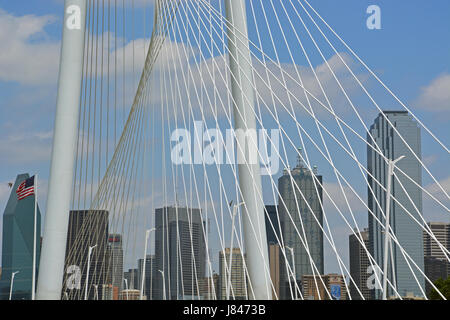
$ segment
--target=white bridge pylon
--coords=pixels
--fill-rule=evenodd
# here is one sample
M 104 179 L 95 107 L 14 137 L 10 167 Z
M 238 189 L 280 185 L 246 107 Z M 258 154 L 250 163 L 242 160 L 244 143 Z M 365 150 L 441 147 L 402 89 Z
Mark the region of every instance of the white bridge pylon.
M 45 219 L 36 298 L 40 300 L 60 300 L 61 296 L 70 206 L 72 193 L 76 145 L 78 130 L 78 124 L 85 40 L 87 0 L 66 0 L 65 4 L 62 43 L 55 124 L 51 162 L 49 186 Z
M 269 266 L 268 251 L 263 201 L 261 201 L 262 195 L 260 168 L 258 163 L 252 164 L 250 159 L 252 155 L 259 154 L 257 142 L 252 139 L 245 141 L 237 139 L 237 159 L 244 159 L 244 163 L 238 164 L 239 183 L 242 194 L 243 228 L 245 243 L 245 249 L 248 260 L 247 265 L 250 280 L 253 285 L 254 299 L 261 300 L 272 300 L 272 293 Z M 255 104 L 254 98 L 253 85 L 250 81 L 252 74 L 251 58 L 248 39 L 247 20 L 245 0 L 225 0 L 228 24 L 228 44 L 230 52 L 229 61 L 232 75 L 231 80 L 235 128 L 237 130 L 256 130 L 256 124 L 254 108 Z

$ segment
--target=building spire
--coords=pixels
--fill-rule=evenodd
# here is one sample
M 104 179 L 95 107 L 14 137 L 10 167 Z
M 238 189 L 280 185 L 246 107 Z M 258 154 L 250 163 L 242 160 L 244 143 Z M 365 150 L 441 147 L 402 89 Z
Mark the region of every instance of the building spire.
M 298 148 L 298 153 L 299 153 L 297 157 L 297 167 L 299 168 L 303 168 L 304 166 L 304 164 L 302 158 L 302 148 Z

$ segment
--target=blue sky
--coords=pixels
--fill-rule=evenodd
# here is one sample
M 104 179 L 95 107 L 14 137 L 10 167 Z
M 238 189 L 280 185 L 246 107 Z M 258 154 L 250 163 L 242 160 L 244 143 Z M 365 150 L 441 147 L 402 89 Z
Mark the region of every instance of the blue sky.
M 442 141 L 448 146 L 450 131 L 450 40 L 450 2 L 446 0 L 422 1 L 311 0 L 311 3 L 356 52 Z M 19 173 L 27 172 L 31 174 L 38 173 L 42 186 L 41 208 L 44 213 L 56 96 L 56 84 L 63 6 L 61 0 L 0 0 L 0 97 L 0 213 L 5 206 L 9 193 L 7 185 Z M 423 132 L 423 157 L 428 163 L 434 175 L 449 189 L 448 155 Z M 376 3 L 381 9 L 382 30 L 366 29 L 367 7 Z M 131 41 L 131 34 L 125 36 L 127 44 Z M 424 185 L 432 184 L 429 179 L 424 178 Z M 377 116 L 374 112 L 367 115 L 369 119 Z M 280 52 L 281 59 L 286 56 L 287 52 Z M 290 161 L 295 162 L 295 154 Z

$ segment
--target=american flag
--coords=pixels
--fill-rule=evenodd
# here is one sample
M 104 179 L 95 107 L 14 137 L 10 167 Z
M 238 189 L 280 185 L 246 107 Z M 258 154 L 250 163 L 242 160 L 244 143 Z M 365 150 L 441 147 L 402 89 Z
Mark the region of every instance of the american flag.
M 16 191 L 18 198 L 18 200 L 21 200 L 35 193 L 35 189 L 34 184 L 35 176 L 33 176 L 23 181 L 19 186 Z

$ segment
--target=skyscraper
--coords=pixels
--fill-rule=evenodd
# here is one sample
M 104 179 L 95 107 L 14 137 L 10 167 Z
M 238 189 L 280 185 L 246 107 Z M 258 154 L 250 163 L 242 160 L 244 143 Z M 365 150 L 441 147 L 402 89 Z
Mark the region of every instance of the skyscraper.
M 281 268 L 280 251 L 281 232 L 280 225 L 279 210 L 277 205 L 265 205 L 265 212 L 266 230 L 269 253 L 269 263 L 271 279 L 273 287 L 272 290 L 272 295 L 273 299 L 280 299 L 280 266 Z
M 155 256 L 153 255 L 147 255 L 146 260 L 144 276 L 145 276 L 144 285 L 144 296 L 149 300 L 153 300 L 154 293 L 153 292 L 155 288 L 153 280 L 154 280 L 157 272 Z M 141 285 L 143 270 L 143 259 L 138 259 L 138 288 L 140 291 Z
M 423 230 L 424 246 L 424 268 L 426 276 L 433 282 L 441 278 L 446 279 L 450 274 L 450 262 L 437 242 L 427 233 Z M 429 222 L 427 224 L 433 234 L 443 247 L 448 250 L 450 249 L 450 223 L 436 222 Z M 425 284 L 427 295 L 432 289 L 431 285 L 427 280 Z
M 134 268 L 135 269 L 128 269 L 128 271 L 124 272 L 124 284 L 123 289 L 125 290 L 129 289 L 130 290 L 140 288 L 139 283 L 139 273 L 138 269 Z
M 280 253 L 280 248 L 279 244 L 269 244 L 269 263 L 271 279 L 273 287 L 272 290 L 272 296 L 273 300 L 280 299 L 280 270 L 281 266 Z
M 164 291 L 166 295 L 166 299 L 197 299 L 200 295 L 197 284 L 202 279 L 205 277 L 206 264 L 206 246 L 204 234 L 205 227 L 200 209 L 176 207 L 163 207 L 155 210 L 155 224 L 156 228 L 155 237 L 155 256 L 157 272 L 154 280 L 155 290 L 155 299 L 164 299 Z M 165 281 L 165 285 L 163 285 L 163 277 Z
M 119 293 L 122 290 L 124 281 L 123 280 L 123 255 L 122 236 L 119 234 L 110 234 L 108 238 L 107 249 L 107 263 L 108 267 L 107 276 L 107 283 L 112 285 L 113 291 L 117 289 Z
M 278 242 L 277 238 L 280 239 L 280 228 L 278 212 L 278 206 L 274 205 L 266 205 L 265 208 L 265 216 L 266 226 L 267 240 L 269 245 L 272 244 L 278 244 Z
M 294 285 L 292 275 L 295 269 L 295 279 L 301 289 L 301 283 L 302 275 L 315 273 L 324 274 L 323 234 L 320 227 L 323 225 L 323 213 L 321 205 L 322 199 L 322 188 L 319 182 L 322 183 L 322 176 L 318 175 L 315 170 L 313 172 L 306 168 L 299 157 L 296 167 L 290 171 L 286 169 L 278 181 L 278 187 L 280 195 L 279 203 L 278 203 L 282 237 L 287 259 L 281 258 L 282 264 L 280 271 L 280 295 L 281 299 L 291 299 L 291 290 Z M 307 251 L 299 236 L 301 236 L 309 250 Z M 312 269 L 311 263 L 314 263 L 317 269 Z M 290 271 L 286 263 L 286 259 L 290 265 Z M 309 258 L 308 251 L 312 257 Z M 287 249 L 292 248 L 293 252 Z M 294 259 L 295 267 L 292 262 Z
M 64 299 L 77 300 L 83 300 L 85 293 L 88 265 L 89 259 L 89 280 L 87 288 L 88 295 L 88 299 L 95 299 L 98 294 L 99 298 L 103 296 L 103 285 L 107 283 L 107 272 L 108 266 L 106 257 L 107 253 L 108 234 L 108 212 L 103 210 L 80 210 L 80 211 L 70 211 L 68 234 L 66 249 L 65 270 L 62 295 Z M 88 256 L 89 248 L 96 246 L 91 253 L 90 260 Z
M 439 242 L 445 248 L 448 250 L 450 247 L 450 223 L 438 222 L 428 222 L 427 224 L 433 234 Z M 443 251 L 438 244 L 427 232 L 423 231 L 424 247 L 424 257 L 433 257 L 444 260 L 447 260 L 447 258 Z
M 247 298 L 247 290 L 246 275 L 244 265 L 244 261 L 241 250 L 238 248 L 225 248 L 225 250 L 219 252 L 219 268 L 220 276 L 219 283 L 220 291 L 219 300 L 226 300 L 228 294 L 229 300 L 243 300 Z M 231 261 L 231 280 L 229 271 L 230 265 L 230 256 L 232 252 Z
M 393 160 L 405 155 L 405 158 L 396 164 L 396 168 L 400 169 L 419 185 L 422 183 L 421 166 L 415 156 L 421 158 L 421 144 L 420 129 L 407 112 L 403 111 L 385 111 L 379 114 L 370 128 L 370 134 L 374 140 L 368 135 L 367 139 L 368 145 L 367 149 L 368 175 L 369 188 L 368 193 L 368 206 L 375 216 L 369 212 L 369 240 L 371 253 L 379 266 L 383 267 L 384 243 L 384 232 L 382 226 L 376 221 L 375 217 L 384 224 L 385 222 L 384 214 L 386 207 L 386 193 L 381 186 L 387 187 L 388 171 L 388 165 L 382 156 Z M 393 178 L 391 196 L 404 206 L 404 210 L 391 197 L 390 224 L 399 242 L 420 269 L 424 268 L 422 227 L 418 224 L 408 215 L 407 211 L 419 221 L 422 221 L 422 194 L 421 189 L 408 179 L 396 169 L 396 173 L 399 179 Z M 388 277 L 396 286 L 398 293 L 402 296 L 411 295 L 422 296 L 419 286 L 424 287 L 424 278 L 415 267 L 412 267 L 419 283 L 417 283 L 411 270 L 397 245 L 392 241 L 394 267 L 389 257 Z M 390 121 L 406 142 L 414 153 L 414 155 L 386 119 Z M 381 289 L 375 288 L 375 298 L 379 298 L 383 295 Z M 401 188 L 399 180 L 406 190 L 407 194 Z M 388 296 L 394 294 L 390 289 Z M 381 156 L 377 151 L 379 147 Z M 414 203 L 409 200 L 408 195 Z
M 201 296 L 202 300 L 216 300 L 220 298 L 219 291 L 219 282 L 220 276 L 214 272 L 213 276 L 202 279 L 199 284 L 201 293 Z
M 15 276 L 14 281 L 12 299 L 16 300 L 27 299 L 31 299 L 32 283 L 33 247 L 34 243 L 33 239 L 34 229 L 34 216 L 35 196 L 32 195 L 18 201 L 16 191 L 21 182 L 29 178 L 29 174 L 19 174 L 12 188 L 3 217 L 3 234 L 2 251 L 2 277 L 0 283 L 0 300 L 7 300 L 9 295 L 12 273 L 19 271 Z M 37 270 L 39 265 L 40 247 L 41 216 L 38 206 L 37 211 L 36 240 L 36 271 Z
M 369 257 L 366 251 L 369 249 L 369 233 L 367 228 L 362 231 L 355 230 L 355 233 L 359 233 L 359 237 L 363 242 L 366 248 L 365 250 L 355 234 L 351 234 L 349 237 L 349 246 L 350 268 L 350 274 L 356 285 L 351 281 L 349 281 L 349 286 L 351 298 L 354 300 L 363 300 L 357 289 L 358 287 L 365 300 L 373 299 L 372 295 L 372 291 L 368 286 L 368 280 L 370 273 L 370 266 Z

